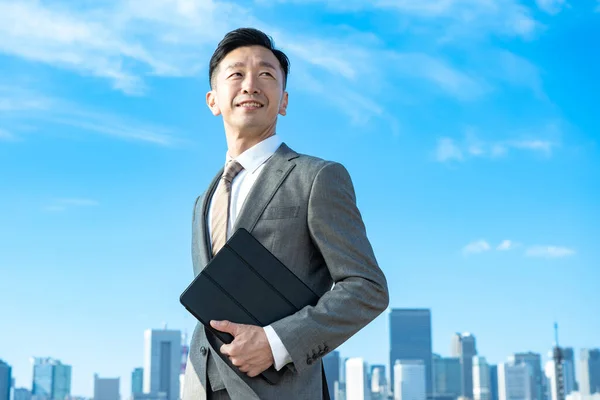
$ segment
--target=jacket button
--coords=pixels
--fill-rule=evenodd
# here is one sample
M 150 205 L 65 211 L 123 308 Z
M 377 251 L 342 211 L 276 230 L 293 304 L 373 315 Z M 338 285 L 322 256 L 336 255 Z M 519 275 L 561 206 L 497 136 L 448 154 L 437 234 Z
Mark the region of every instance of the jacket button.
M 204 356 L 208 355 L 207 354 L 207 350 L 206 347 L 202 346 L 200 349 L 201 354 Z

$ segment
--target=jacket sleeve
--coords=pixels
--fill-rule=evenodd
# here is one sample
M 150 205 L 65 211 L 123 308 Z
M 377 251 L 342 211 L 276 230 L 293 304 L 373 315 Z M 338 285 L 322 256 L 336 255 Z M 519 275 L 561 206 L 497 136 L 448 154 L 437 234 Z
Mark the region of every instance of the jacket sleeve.
M 312 241 L 321 254 L 335 284 L 332 290 L 325 293 L 314 307 L 308 306 L 299 311 L 272 324 L 273 328 L 291 356 L 295 370 L 299 373 L 308 368 L 321 357 L 339 346 L 383 312 L 388 307 L 389 297 L 386 278 L 378 265 L 357 205 L 353 185 L 346 169 L 340 163 L 328 163 L 316 174 L 309 196 L 307 222 Z

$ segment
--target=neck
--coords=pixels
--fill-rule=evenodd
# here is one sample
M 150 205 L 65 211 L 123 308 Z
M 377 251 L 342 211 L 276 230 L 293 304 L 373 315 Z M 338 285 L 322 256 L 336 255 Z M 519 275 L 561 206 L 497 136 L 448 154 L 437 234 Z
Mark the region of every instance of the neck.
M 250 148 L 275 134 L 275 125 L 259 131 L 232 129 L 225 128 L 228 151 L 228 155 L 233 158 L 235 158 Z

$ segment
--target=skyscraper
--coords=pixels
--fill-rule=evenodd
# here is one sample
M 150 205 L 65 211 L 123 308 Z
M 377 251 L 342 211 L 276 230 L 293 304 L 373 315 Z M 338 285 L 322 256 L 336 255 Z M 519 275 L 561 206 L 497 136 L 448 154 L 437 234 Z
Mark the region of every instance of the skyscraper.
M 491 390 L 490 369 L 484 357 L 474 356 L 472 362 L 473 360 L 473 390 L 474 400 L 491 400 Z
M 71 375 L 72 369 L 70 365 L 63 364 L 58 360 L 50 358 L 33 358 L 33 373 L 32 396 L 38 399 L 43 399 L 62 400 L 70 396 L 71 384 Z
M 361 358 L 350 358 L 346 360 L 346 400 L 370 400 L 370 392 L 368 384 L 368 374 L 366 362 Z
M 144 360 L 144 376 L 143 381 L 144 393 L 152 394 L 165 393 L 168 400 L 178 400 L 180 395 L 180 385 L 179 374 L 181 366 L 181 332 L 177 330 L 153 330 L 147 329 L 145 333 Z
M 394 390 L 394 400 L 427 400 L 426 387 L 426 372 L 425 363 L 421 360 L 396 360 L 393 371 L 395 385 Z
M 28 389 L 24 388 L 14 388 L 13 400 L 31 400 L 31 393 Z
M 515 364 L 524 363 L 530 368 L 531 378 L 531 385 L 532 393 L 531 391 L 532 400 L 544 400 L 543 374 L 541 360 L 541 355 L 537 353 L 530 352 L 526 353 L 517 353 L 510 357 L 509 356 L 509 361 Z
M 499 400 L 498 395 L 498 372 L 497 365 L 490 365 L 490 396 L 491 400 Z
M 577 390 L 576 375 L 575 367 L 574 354 L 573 348 L 562 348 L 563 362 L 563 367 L 565 390 L 565 396 Z
M 422 360 L 425 367 L 426 378 L 426 394 L 432 394 L 432 357 L 431 312 L 429 309 L 392 309 L 390 315 L 390 367 L 395 366 L 396 360 Z M 391 373 L 391 388 L 396 389 L 394 373 Z
M 462 396 L 473 399 L 473 374 L 472 367 L 473 357 L 477 355 L 476 344 L 476 339 L 471 333 L 467 332 L 462 334 L 457 333 L 453 336 L 452 345 L 452 356 L 460 358 L 462 373 Z
M 526 364 L 516 364 L 508 362 L 510 363 L 502 363 L 498 365 L 498 392 L 499 400 L 531 400 L 531 382 L 529 368 Z
M 327 384 L 331 400 L 335 397 L 335 382 L 340 382 L 340 355 L 339 351 L 332 351 L 323 357 L 323 366 L 327 380 Z
M 120 378 L 101 378 L 96 374 L 94 377 L 94 400 L 120 400 Z
M 462 376 L 460 360 L 458 357 L 442 357 L 434 353 L 432 362 L 433 388 L 433 394 L 437 397 L 447 397 L 458 398 L 462 392 Z
M 579 382 L 580 393 L 583 395 L 591 395 L 596 393 L 600 393 L 600 349 L 581 349 L 580 353 Z
M 0 359 L 0 400 L 10 400 L 10 395 L 12 383 L 11 366 L 7 363 Z
M 143 368 L 135 368 L 132 373 L 131 378 L 131 391 L 132 395 L 135 394 L 139 394 L 143 393 L 143 372 L 144 374 Z
M 372 365 L 370 372 L 370 388 L 372 400 L 380 400 L 387 399 L 388 392 L 387 388 L 386 369 L 385 365 Z

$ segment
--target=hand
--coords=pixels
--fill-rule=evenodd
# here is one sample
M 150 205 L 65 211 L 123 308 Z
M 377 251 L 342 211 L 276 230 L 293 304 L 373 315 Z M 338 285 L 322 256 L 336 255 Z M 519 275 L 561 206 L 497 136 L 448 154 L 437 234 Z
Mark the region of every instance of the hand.
M 229 344 L 222 345 L 220 349 L 221 353 L 227 356 L 233 364 L 250 377 L 255 377 L 267 369 L 274 364 L 274 360 L 271 348 L 263 328 L 258 326 L 238 324 L 228 321 L 210 321 L 211 326 L 215 329 L 232 335 L 235 339 Z

